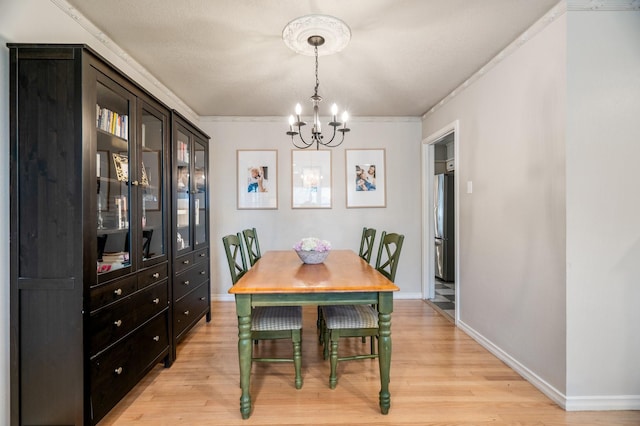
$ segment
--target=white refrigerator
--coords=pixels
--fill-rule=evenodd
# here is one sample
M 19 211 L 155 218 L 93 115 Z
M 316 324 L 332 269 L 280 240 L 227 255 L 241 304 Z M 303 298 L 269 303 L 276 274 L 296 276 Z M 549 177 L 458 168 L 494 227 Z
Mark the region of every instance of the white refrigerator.
M 454 178 L 453 174 L 438 174 L 434 176 L 434 220 L 435 242 L 435 276 L 441 280 L 450 282 L 454 280 L 455 261 L 454 254 Z

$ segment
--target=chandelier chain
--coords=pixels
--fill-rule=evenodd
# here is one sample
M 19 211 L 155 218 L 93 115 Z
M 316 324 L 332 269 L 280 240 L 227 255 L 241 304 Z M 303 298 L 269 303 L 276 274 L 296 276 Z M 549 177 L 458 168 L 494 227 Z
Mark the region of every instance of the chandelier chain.
M 314 46 L 315 58 L 315 76 L 316 80 L 315 89 L 315 94 L 317 97 L 318 93 L 319 86 L 318 67 L 318 45 Z

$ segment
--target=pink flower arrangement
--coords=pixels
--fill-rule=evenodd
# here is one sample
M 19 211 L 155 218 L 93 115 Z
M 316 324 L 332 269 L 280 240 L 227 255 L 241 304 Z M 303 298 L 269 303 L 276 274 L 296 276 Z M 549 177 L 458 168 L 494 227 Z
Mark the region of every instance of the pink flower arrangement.
M 331 246 L 330 242 L 313 237 L 308 237 L 302 239 L 293 246 L 293 249 L 298 252 L 301 251 L 306 251 L 327 252 L 331 250 Z

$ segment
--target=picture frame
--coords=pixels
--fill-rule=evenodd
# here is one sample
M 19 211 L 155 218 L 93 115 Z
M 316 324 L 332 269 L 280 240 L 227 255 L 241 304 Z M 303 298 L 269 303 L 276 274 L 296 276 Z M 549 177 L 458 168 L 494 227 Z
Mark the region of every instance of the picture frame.
M 162 183 L 160 179 L 160 153 L 157 151 L 142 151 L 142 182 L 141 184 L 143 192 L 143 205 L 145 210 L 155 211 L 160 210 L 161 194 L 160 187 Z
M 327 150 L 312 150 L 308 151 L 300 150 L 292 150 L 292 180 L 292 209 L 323 208 L 332 208 L 332 196 L 331 151 Z
M 116 177 L 118 181 L 123 182 L 128 182 L 129 178 L 128 173 L 129 173 L 128 156 L 126 153 L 112 153 L 113 160 L 116 173 Z
M 385 149 L 346 149 L 345 154 L 346 176 L 346 200 L 347 208 L 382 208 L 386 207 L 386 176 Z
M 277 161 L 277 150 L 237 150 L 237 209 L 278 209 L 278 184 Z

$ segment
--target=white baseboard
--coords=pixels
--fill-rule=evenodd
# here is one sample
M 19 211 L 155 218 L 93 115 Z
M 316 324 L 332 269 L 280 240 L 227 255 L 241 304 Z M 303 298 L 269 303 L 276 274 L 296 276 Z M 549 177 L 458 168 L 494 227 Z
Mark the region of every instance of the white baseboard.
M 567 411 L 594 411 L 617 410 L 640 410 L 640 395 L 598 396 L 590 396 L 568 397 L 553 386 L 548 383 L 479 333 L 462 321 L 458 321 L 458 327 L 491 353 L 505 363 L 511 368 L 558 405 Z

